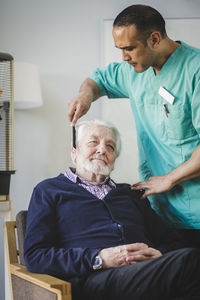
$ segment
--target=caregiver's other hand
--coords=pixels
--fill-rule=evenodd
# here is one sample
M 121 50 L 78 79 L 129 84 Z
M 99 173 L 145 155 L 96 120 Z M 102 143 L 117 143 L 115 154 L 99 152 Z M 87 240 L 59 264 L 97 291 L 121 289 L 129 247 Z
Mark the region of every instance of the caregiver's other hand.
M 152 194 L 162 193 L 170 190 L 175 184 L 173 184 L 168 175 L 167 173 L 167 175 L 157 176 L 150 177 L 147 181 L 139 182 L 131 186 L 131 189 L 136 190 L 145 190 L 144 194 L 142 195 L 141 199 L 145 199 L 147 197 Z

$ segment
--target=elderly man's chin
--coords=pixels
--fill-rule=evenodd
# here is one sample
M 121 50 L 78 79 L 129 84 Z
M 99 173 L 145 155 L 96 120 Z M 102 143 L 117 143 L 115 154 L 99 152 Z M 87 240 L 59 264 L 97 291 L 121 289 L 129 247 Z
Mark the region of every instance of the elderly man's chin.
M 89 172 L 93 173 L 97 175 L 100 175 L 109 176 L 112 170 L 114 169 L 114 165 L 108 166 L 107 164 L 106 166 L 99 164 L 101 163 L 85 162 L 84 165 L 84 169 L 88 171 Z

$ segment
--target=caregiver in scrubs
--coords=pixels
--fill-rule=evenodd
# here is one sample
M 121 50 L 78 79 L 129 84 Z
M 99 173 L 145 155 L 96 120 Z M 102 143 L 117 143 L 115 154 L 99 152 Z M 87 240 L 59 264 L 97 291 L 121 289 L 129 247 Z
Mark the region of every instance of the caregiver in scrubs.
M 148 197 L 152 206 L 165 221 L 173 227 L 180 228 L 191 228 L 200 229 L 200 103 L 200 50 L 192 47 L 181 41 L 174 41 L 169 38 L 165 30 L 165 21 L 158 11 L 146 5 L 132 5 L 121 12 L 116 18 L 113 25 L 113 35 L 115 46 L 122 51 L 123 62 L 110 64 L 105 68 L 97 68 L 91 76 L 84 81 L 77 96 L 69 104 L 69 119 L 74 125 L 78 119 L 88 111 L 92 102 L 102 96 L 106 95 L 110 98 L 129 98 L 131 103 L 132 111 L 136 123 L 139 153 L 139 170 L 141 182 L 133 185 L 133 189 L 145 189 L 144 197 Z

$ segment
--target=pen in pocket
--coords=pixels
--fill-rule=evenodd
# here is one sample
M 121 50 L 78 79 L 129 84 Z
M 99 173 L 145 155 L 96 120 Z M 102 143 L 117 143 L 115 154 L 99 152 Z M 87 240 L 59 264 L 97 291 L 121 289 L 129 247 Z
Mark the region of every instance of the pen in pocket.
M 166 104 L 164 104 L 164 111 L 167 118 L 168 118 L 168 112 Z

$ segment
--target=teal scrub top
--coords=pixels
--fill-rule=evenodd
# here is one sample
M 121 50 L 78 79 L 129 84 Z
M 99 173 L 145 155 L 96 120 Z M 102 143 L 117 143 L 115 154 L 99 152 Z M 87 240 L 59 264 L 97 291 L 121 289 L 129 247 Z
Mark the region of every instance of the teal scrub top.
M 116 63 L 111 63 L 105 68 L 99 68 L 94 71 L 90 78 L 94 80 L 100 88 L 101 96 L 107 95 L 110 98 L 129 98 L 131 103 L 132 110 L 136 124 L 139 153 L 139 172 L 141 181 L 148 180 L 149 177 L 163 175 L 168 173 L 190 158 L 194 150 L 200 143 L 200 50 L 181 42 L 181 44 L 169 58 L 163 66 L 160 72 L 156 76 L 152 67 L 141 73 L 136 73 L 133 67 L 126 62 Z M 200 177 L 197 177 L 179 184 L 166 193 L 152 195 L 148 197 L 153 208 L 167 223 L 176 228 L 193 228 L 200 229 Z M 173 104 L 170 103 L 158 93 L 161 86 L 163 88 L 175 98 Z

